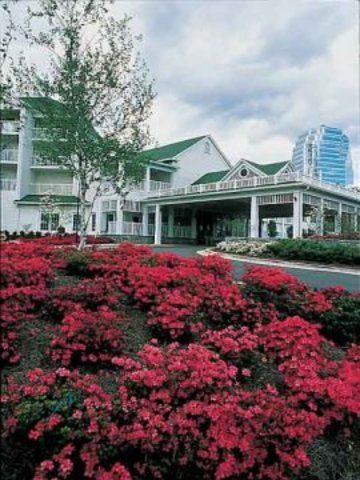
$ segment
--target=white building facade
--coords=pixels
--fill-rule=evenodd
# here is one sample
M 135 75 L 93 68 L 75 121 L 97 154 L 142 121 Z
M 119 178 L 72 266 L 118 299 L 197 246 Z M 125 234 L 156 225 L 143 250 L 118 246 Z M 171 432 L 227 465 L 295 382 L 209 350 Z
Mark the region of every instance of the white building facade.
M 242 159 L 233 167 L 212 138 L 206 135 L 147 150 L 145 154 L 149 160 L 144 180 L 129 193 L 124 203 L 115 195 L 108 195 L 95 200 L 88 233 L 115 236 L 121 238 L 149 243 L 174 242 L 213 244 L 227 236 L 265 238 L 268 234 L 268 225 L 271 220 L 276 222 L 277 237 L 291 236 L 298 237 L 308 234 L 359 228 L 360 201 L 359 194 L 343 187 L 332 185 L 294 171 L 290 162 L 279 162 L 271 164 L 258 164 Z M 68 232 L 76 232 L 79 203 L 78 198 L 78 185 L 71 173 L 55 162 L 40 157 L 36 151 L 36 140 L 45 134 L 36 110 L 36 102 L 29 98 L 19 110 L 3 111 L 1 119 L 0 179 L 1 193 L 1 230 L 15 231 L 54 232 L 61 226 Z

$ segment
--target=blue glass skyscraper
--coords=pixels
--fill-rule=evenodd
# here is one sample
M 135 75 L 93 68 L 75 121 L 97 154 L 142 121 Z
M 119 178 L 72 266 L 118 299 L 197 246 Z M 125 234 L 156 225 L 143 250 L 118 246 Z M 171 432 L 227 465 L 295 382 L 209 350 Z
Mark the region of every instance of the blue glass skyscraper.
M 292 160 L 295 170 L 300 171 L 302 174 L 312 176 L 326 182 L 343 185 L 350 185 L 353 181 L 353 176 L 349 138 L 338 128 L 322 125 L 316 129 L 311 129 L 299 136 L 294 148 Z

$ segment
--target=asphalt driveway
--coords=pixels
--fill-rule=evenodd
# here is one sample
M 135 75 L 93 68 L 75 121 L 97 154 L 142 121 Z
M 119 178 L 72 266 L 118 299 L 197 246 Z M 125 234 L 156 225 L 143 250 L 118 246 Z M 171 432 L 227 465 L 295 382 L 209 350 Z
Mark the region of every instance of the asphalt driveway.
M 341 273 L 343 272 L 332 272 L 317 270 L 310 270 L 298 268 L 287 268 L 286 266 L 285 270 L 297 277 L 301 280 L 317 288 L 320 288 L 340 285 L 350 291 L 360 291 L 360 275 Z M 204 248 L 200 246 L 186 245 L 169 246 L 163 245 L 158 247 L 153 247 L 155 251 L 170 252 L 186 257 L 196 256 L 198 251 Z M 239 261 L 232 261 L 234 269 L 234 276 L 239 279 L 244 272 L 247 264 L 251 264 L 251 262 Z

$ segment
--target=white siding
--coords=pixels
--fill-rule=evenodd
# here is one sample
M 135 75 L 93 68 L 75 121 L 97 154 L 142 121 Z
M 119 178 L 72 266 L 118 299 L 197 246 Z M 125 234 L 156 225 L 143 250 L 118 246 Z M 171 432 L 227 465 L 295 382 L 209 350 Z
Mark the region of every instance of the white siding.
M 226 170 L 230 168 L 224 157 L 219 151 L 211 140 L 207 137 L 192 146 L 176 157 L 178 161 L 177 166 L 179 167 L 178 171 L 174 174 L 173 187 L 179 187 L 189 185 L 206 173 L 214 171 Z M 205 153 L 205 146 L 206 142 L 210 142 L 210 153 Z

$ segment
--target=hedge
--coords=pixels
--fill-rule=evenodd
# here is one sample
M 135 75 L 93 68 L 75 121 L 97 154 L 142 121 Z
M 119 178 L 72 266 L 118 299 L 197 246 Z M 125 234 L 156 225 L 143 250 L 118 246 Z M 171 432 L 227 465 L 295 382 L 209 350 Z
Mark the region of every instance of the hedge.
M 360 246 L 338 243 L 331 243 L 322 241 L 293 239 L 285 239 L 267 244 L 267 251 L 275 257 L 294 260 L 305 260 L 326 263 L 335 263 L 351 265 L 360 265 Z

